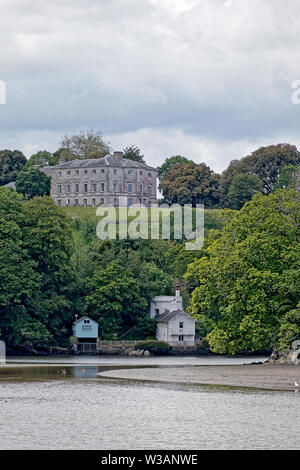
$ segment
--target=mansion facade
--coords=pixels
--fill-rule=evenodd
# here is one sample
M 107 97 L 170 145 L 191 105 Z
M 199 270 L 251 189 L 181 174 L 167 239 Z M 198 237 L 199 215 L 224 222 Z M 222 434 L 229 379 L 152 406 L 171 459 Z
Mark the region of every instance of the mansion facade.
M 56 166 L 49 166 L 42 168 L 42 171 L 52 178 L 51 191 L 51 195 L 57 206 L 96 206 L 103 205 L 124 206 L 142 205 L 149 207 L 157 205 L 157 173 L 156 169 L 145 164 L 123 158 L 123 152 L 116 152 L 112 155 L 108 155 L 98 159 L 74 160 L 62 163 Z

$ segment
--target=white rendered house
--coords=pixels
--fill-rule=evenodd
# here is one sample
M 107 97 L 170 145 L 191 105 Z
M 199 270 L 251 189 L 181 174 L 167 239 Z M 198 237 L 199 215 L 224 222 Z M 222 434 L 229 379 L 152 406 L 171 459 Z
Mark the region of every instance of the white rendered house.
M 178 346 L 182 345 L 193 346 L 195 345 L 195 325 L 196 321 L 191 316 L 186 313 L 182 310 L 178 310 L 170 311 L 166 310 L 165 312 L 156 318 L 157 325 L 156 340 L 167 342 L 170 346 Z
M 175 296 L 166 296 L 162 295 L 154 297 L 151 302 L 150 307 L 150 318 L 155 318 L 162 314 L 167 310 L 171 311 L 178 310 L 183 310 L 182 298 L 180 294 L 180 289 L 179 285 L 176 285 Z

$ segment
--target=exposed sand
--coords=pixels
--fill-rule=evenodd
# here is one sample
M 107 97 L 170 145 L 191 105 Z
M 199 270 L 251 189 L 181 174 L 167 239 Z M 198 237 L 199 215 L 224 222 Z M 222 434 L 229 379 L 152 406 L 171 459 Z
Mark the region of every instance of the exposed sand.
M 276 390 L 295 390 L 295 380 L 300 381 L 300 366 L 290 365 L 254 364 L 253 365 L 215 366 L 207 366 L 152 368 L 131 369 L 107 371 L 100 373 L 99 376 L 104 378 L 125 379 L 143 381 L 166 382 L 166 383 L 216 385 Z

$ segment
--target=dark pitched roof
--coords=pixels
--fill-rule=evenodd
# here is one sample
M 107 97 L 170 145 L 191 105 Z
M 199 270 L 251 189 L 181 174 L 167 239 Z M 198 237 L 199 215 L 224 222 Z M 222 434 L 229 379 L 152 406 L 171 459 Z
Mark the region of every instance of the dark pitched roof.
M 148 166 L 147 164 L 138 162 L 124 158 L 115 157 L 114 155 L 108 155 L 104 157 L 97 159 L 92 159 L 74 160 L 70 161 L 51 167 L 51 169 L 75 169 L 86 168 L 93 167 L 91 168 L 100 167 L 111 167 L 134 168 L 138 168 L 148 170 L 156 170 L 156 168 Z
M 171 311 L 167 310 L 165 310 L 165 312 L 157 317 L 156 320 L 158 322 L 166 322 L 174 318 L 178 315 L 182 313 L 184 314 L 186 313 L 182 311 L 184 310 L 178 310 L 180 309 L 169 312 Z

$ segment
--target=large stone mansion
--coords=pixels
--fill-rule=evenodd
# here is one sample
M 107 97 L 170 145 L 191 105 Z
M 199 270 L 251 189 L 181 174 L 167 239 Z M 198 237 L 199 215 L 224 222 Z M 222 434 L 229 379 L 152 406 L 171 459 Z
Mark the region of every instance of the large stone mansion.
M 123 206 L 142 205 L 149 207 L 157 205 L 157 173 L 156 169 L 145 164 L 123 158 L 123 152 L 115 152 L 114 155 L 108 155 L 99 159 L 76 160 L 65 162 L 53 167 L 45 167 L 41 170 L 52 178 L 51 195 L 55 202 L 59 206 L 93 206 L 106 205 Z

